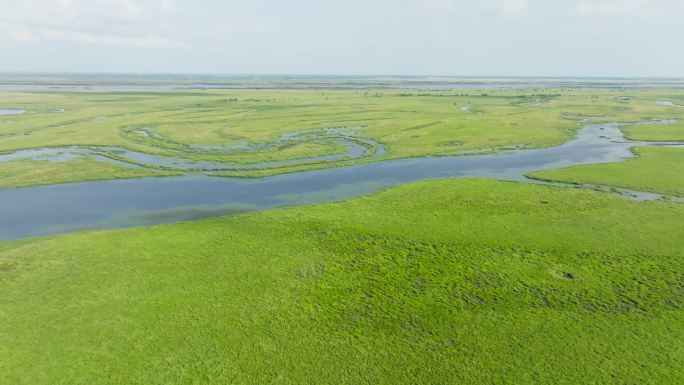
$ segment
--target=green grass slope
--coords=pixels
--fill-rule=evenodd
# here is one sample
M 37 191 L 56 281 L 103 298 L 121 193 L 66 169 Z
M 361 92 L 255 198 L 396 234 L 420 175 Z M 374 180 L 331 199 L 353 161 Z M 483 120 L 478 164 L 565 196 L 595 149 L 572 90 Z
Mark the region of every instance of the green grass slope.
M 531 177 L 540 179 L 583 184 L 593 184 L 627 188 L 643 191 L 648 191 L 673 195 L 684 196 L 684 148 L 663 148 L 641 147 L 634 150 L 639 156 L 635 159 L 623 162 L 604 164 L 573 166 L 568 168 L 530 173 Z
M 85 233 L 0 244 L 0 384 L 472 384 L 488 383 L 509 384 L 678 384 L 684 382 L 684 275 L 683 204 L 657 202 L 635 203 L 605 193 L 482 180 L 443 180 L 404 185 L 376 195 L 345 202 L 147 228 Z

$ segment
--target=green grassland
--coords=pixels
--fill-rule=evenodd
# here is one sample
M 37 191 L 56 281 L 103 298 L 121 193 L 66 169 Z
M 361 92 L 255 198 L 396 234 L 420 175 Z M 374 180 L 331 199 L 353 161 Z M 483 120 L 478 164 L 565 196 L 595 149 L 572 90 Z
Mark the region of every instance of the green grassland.
M 89 232 L 0 243 L 0 384 L 446 384 L 508 383 L 513 384 L 675 384 L 684 383 L 684 258 L 684 205 L 676 202 L 630 202 L 610 193 L 516 183 L 461 179 L 414 183 L 355 200 L 144 228 Z M 260 145 L 278 142 L 282 134 L 345 127 L 382 144 L 388 151 L 377 157 L 269 168 L 244 174 L 258 176 L 377 160 L 554 145 L 570 140 L 588 117 L 600 122 L 633 122 L 654 119 L 684 119 L 684 108 L 656 105 L 656 100 L 684 101 L 684 91 L 611 89 L 515 90 L 192 90 L 139 92 L 34 92 L 0 91 L 0 108 L 23 108 L 25 115 L 0 116 L 0 153 L 39 147 L 112 145 L 153 154 L 178 155 L 199 160 L 247 163 L 327 155 L 345 151 L 339 142 L 322 139 L 282 144 L 229 154 L 196 150 L 202 146 Z M 684 149 L 640 147 L 635 160 L 532 173 L 534 178 L 614 186 L 684 196 Z M 171 175 L 170 171 L 127 167 L 86 157 L 67 161 L 22 160 L 0 163 L 0 188 L 89 180 Z M 684 126 L 680 123 L 624 127 L 629 138 L 649 141 L 684 140 Z
M 173 175 L 169 172 L 155 172 L 140 168 L 132 168 L 111 163 L 82 160 L 77 160 L 60 162 L 44 161 L 22 160 L 0 163 L 0 188 L 17 187 L 94 180 L 98 180 Z
M 545 180 L 585 184 L 605 185 L 659 193 L 671 195 L 684 196 L 684 149 L 676 148 L 639 147 L 634 149 L 638 157 L 632 160 L 617 163 L 576 166 L 562 169 L 536 172 L 529 175 L 534 178 Z
M 679 196 L 684 196 L 684 149 L 679 148 L 637 147 L 633 149 L 638 158 L 629 161 L 607 164 L 584 165 L 555 170 L 549 170 L 532 173 L 528 176 L 538 179 L 583 184 L 605 185 Z M 684 141 L 684 125 L 681 121 L 664 125 L 643 125 L 627 126 L 622 128 L 628 138 L 635 140 L 652 141 Z M 674 109 L 681 107 L 668 107 Z
M 684 141 L 684 120 L 670 124 L 664 125 L 639 125 L 624 127 L 623 130 L 628 138 L 635 140 L 654 141 Z
M 654 101 L 664 99 L 681 100 L 684 91 L 675 90 L 575 89 L 545 90 L 458 90 L 436 91 L 404 90 L 172 90 L 124 92 L 98 91 L 66 92 L 34 92 L 0 91 L 0 107 L 24 108 L 27 114 L 0 117 L 0 153 L 19 149 L 71 145 L 113 145 L 153 154 L 185 156 L 192 159 L 244 163 L 302 158 L 343 152 L 343 145 L 326 139 L 282 144 L 255 150 L 225 154 L 209 151 L 196 151 L 197 146 L 228 146 L 247 143 L 253 145 L 276 143 L 282 134 L 341 127 L 358 132 L 360 137 L 375 140 L 387 148 L 386 154 L 376 157 L 359 159 L 354 162 L 431 155 L 456 155 L 476 150 L 493 151 L 510 147 L 540 147 L 556 145 L 571 139 L 581 124 L 582 117 L 595 116 L 600 121 L 638 121 L 655 118 L 684 118 L 684 108 L 657 105 Z M 313 163 L 269 169 L 245 174 L 250 177 L 333 165 Z M 681 124 L 666 127 L 650 126 L 648 130 L 661 132 L 655 139 L 681 139 Z M 640 130 L 629 127 L 630 134 Z
M 683 257 L 684 205 L 664 202 L 628 202 L 608 193 L 534 185 L 468 179 L 424 182 L 401 186 L 372 196 L 344 202 L 146 228 L 83 233 L 0 244 L 0 383 L 7 384 L 384 384 L 681 384 L 684 380 L 684 262 Z

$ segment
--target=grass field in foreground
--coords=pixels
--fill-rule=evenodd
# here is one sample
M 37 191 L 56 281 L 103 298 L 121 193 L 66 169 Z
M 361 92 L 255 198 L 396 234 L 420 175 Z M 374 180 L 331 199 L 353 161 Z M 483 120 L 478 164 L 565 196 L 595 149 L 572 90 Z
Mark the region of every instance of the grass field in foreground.
M 376 195 L 345 202 L 146 228 L 84 233 L 0 244 L 0 383 L 7 384 L 427 384 L 540 384 L 681 384 L 684 380 L 684 256 L 684 205 L 660 202 L 630 202 L 606 193 L 483 180 L 443 180 L 404 185 Z
M 647 191 L 671 195 L 684 196 L 684 148 L 663 148 L 641 147 L 633 149 L 639 157 L 632 160 L 615 163 L 575 166 L 562 169 L 544 171 L 531 173 L 530 177 L 546 180 L 585 184 L 593 184 L 627 188 L 642 191 Z

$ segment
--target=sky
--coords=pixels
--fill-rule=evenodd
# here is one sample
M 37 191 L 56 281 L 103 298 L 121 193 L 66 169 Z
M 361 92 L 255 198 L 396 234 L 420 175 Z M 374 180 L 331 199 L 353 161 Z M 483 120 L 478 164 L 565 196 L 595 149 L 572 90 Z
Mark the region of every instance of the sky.
M 285 0 L 0 0 L 0 72 L 85 72 L 154 73 L 401 75 L 485 76 L 684 77 L 684 0 Z

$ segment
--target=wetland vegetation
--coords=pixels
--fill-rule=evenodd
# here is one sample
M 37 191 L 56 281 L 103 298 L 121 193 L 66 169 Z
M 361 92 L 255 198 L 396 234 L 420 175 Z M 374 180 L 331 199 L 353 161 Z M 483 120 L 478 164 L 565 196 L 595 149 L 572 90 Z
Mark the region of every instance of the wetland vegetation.
M 216 383 L 339 384 L 549 383 L 558 384 L 684 383 L 684 323 L 684 205 L 679 198 L 634 202 L 609 191 L 614 186 L 684 198 L 684 107 L 683 89 L 559 89 L 243 89 L 36 91 L 0 91 L 0 109 L 25 112 L 0 116 L 0 208 L 12 222 L 13 238 L 72 230 L 60 210 L 79 221 L 108 219 L 107 227 L 119 226 L 123 216 L 138 217 L 138 225 L 276 207 L 350 199 L 332 203 L 284 208 L 173 224 L 0 241 L 0 384 L 212 384 Z M 608 191 L 529 184 L 523 174 L 539 180 L 605 186 Z M 35 221 L 56 226 L 57 231 L 20 233 Z M 174 216 L 180 202 L 193 213 Z M 437 179 L 477 175 L 491 179 Z M 227 206 L 203 206 L 206 197 Z M 122 217 L 97 217 L 109 209 Z M 84 181 L 75 185 L 34 186 Z
M 148 228 L 92 232 L 0 244 L 0 382 L 17 384 L 206 383 L 359 384 L 530 383 L 576 384 L 581 383 L 681 383 L 684 336 L 682 243 L 684 204 L 662 202 L 632 202 L 601 192 L 486 180 L 443 180 L 404 185 L 372 196 L 339 203 L 266 212 Z
M 637 159 L 616 163 L 575 166 L 568 168 L 530 173 L 531 177 L 545 180 L 569 182 L 578 184 L 585 183 L 620 187 L 643 191 L 655 192 L 684 197 L 684 148 L 646 148 L 638 147 L 634 149 Z
M 635 122 L 653 119 L 683 119 L 684 109 L 655 102 L 682 98 L 678 90 L 590 90 L 580 89 L 534 90 L 505 89 L 497 90 L 294 90 L 160 90 L 129 92 L 30 92 L 0 91 L 0 105 L 11 105 L 28 111 L 22 115 L 3 116 L 0 122 L 0 153 L 29 149 L 80 146 L 104 157 L 158 170 L 181 171 L 221 170 L 232 176 L 257 176 L 390 159 L 427 156 L 454 156 L 493 152 L 514 148 L 535 148 L 553 146 L 570 140 L 585 123 L 585 117 L 593 117 L 596 122 Z M 629 127 L 628 136 L 639 140 L 681 140 L 681 121 L 672 125 Z M 100 178 L 97 166 L 91 176 L 75 175 L 72 181 Z M 131 172 L 112 169 L 112 177 L 129 177 Z M 83 156 L 82 161 L 91 162 L 93 157 Z

